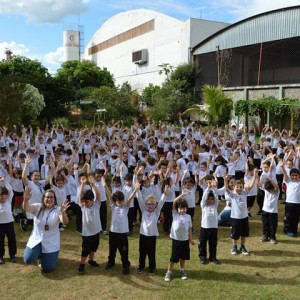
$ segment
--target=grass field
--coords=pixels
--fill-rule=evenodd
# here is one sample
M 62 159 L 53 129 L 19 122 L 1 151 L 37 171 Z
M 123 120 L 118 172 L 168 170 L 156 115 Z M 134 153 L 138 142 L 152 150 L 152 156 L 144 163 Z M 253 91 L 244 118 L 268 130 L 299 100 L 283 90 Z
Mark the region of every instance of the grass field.
M 279 243 L 276 245 L 260 242 L 262 224 L 260 217 L 256 216 L 250 221 L 250 237 L 246 246 L 252 255 L 246 257 L 240 254 L 234 257 L 230 253 L 231 245 L 229 228 L 219 227 L 218 255 L 221 265 L 208 264 L 200 265 L 198 257 L 198 245 L 191 246 L 191 260 L 187 262 L 186 269 L 190 278 L 184 281 L 179 278 L 178 270 L 179 265 L 175 268 L 172 281 L 168 283 L 163 280 L 171 251 L 171 242 L 169 237 L 162 232 L 161 224 L 159 225 L 160 235 L 157 244 L 157 272 L 155 276 L 149 276 L 146 271 L 142 274 L 136 274 L 138 259 L 138 225 L 134 229 L 134 234 L 129 237 L 129 255 L 131 263 L 131 275 L 123 275 L 119 256 L 117 256 L 116 265 L 112 270 L 104 270 L 108 252 L 108 236 L 101 235 L 100 247 L 95 256 L 95 260 L 100 263 L 100 269 L 87 266 L 84 275 L 76 274 L 81 251 L 81 237 L 74 230 L 74 217 L 61 236 L 61 250 L 57 269 L 52 274 L 41 273 L 36 265 L 25 266 L 21 258 L 30 232 L 22 233 L 16 223 L 16 230 L 18 249 L 18 261 L 15 265 L 6 259 L 6 263 L 0 266 L 0 276 L 1 284 L 0 299 L 144 299 L 266 299 L 300 299 L 300 238 L 290 238 L 282 234 L 284 204 L 279 204 L 279 224 L 277 238 Z M 200 215 L 200 209 L 198 205 L 195 216 L 194 223 L 196 230 L 194 239 L 196 243 L 199 237 Z M 254 215 L 258 207 L 254 207 L 253 213 Z

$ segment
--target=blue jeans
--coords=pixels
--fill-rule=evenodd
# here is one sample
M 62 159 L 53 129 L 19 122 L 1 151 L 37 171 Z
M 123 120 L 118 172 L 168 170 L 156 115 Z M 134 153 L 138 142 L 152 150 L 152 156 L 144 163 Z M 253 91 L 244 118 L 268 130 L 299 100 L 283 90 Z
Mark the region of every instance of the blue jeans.
M 24 251 L 24 260 L 25 264 L 35 263 L 39 258 L 41 262 L 41 267 L 44 272 L 52 272 L 56 268 L 59 252 L 59 251 L 48 253 L 42 253 L 42 246 L 40 242 L 38 245 L 37 245 L 33 248 L 26 247 Z
M 218 225 L 221 226 L 229 226 L 230 224 L 230 220 L 231 210 L 222 210 L 219 215 L 218 218 Z

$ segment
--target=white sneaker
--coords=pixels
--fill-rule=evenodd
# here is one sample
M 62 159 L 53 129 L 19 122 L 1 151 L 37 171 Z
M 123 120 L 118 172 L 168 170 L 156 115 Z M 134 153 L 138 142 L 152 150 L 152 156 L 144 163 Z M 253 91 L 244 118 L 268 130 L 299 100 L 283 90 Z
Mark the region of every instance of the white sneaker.
M 170 282 L 172 278 L 172 272 L 168 271 L 167 271 L 165 275 L 164 279 L 166 282 Z

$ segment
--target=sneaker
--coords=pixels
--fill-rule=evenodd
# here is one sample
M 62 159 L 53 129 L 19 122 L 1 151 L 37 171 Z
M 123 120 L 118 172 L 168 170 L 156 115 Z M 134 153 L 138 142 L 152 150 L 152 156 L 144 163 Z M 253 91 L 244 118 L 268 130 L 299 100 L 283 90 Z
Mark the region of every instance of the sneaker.
M 129 267 L 124 267 L 123 270 L 123 274 L 126 275 L 130 274 L 130 270 Z
M 250 252 L 244 247 L 246 246 L 241 246 L 240 250 L 242 254 L 246 256 L 250 255 Z
M 220 261 L 216 258 L 211 258 L 210 261 L 217 265 L 221 264 L 220 263 Z
M 250 212 L 248 214 L 248 219 L 252 220 L 251 219 L 253 218 Z
M 42 269 L 41 259 L 39 258 L 38 257 L 37 264 L 40 269 Z
M 61 227 L 60 226 L 59 231 L 64 231 L 64 229 L 65 228 Z
M 16 256 L 12 256 L 11 258 L 10 256 L 10 260 L 12 263 L 16 263 L 17 261 L 17 260 Z
M 200 256 L 200 263 L 202 264 L 206 264 L 206 258 L 204 256 Z
M 263 235 L 261 238 L 261 242 L 267 242 L 271 240 L 267 237 Z
M 171 281 L 172 277 L 172 272 L 171 271 L 167 271 L 164 278 L 164 281 L 169 282 Z
M 85 265 L 84 264 L 80 264 L 77 270 L 77 271 L 79 274 L 83 274 L 84 272 Z
M 100 266 L 96 261 L 92 260 L 88 260 L 88 265 L 90 266 L 99 268 Z
M 287 236 L 292 237 L 297 237 L 297 235 L 292 232 L 287 232 L 287 234 L 286 232 Z
M 155 275 L 156 273 L 156 269 L 155 268 L 153 269 L 149 269 L 149 273 L 147 273 L 151 276 Z
M 104 231 L 102 231 L 103 236 L 104 235 L 108 235 L 108 233 L 105 229 Z
M 108 262 L 105 267 L 106 270 L 111 269 L 115 264 L 116 263 L 112 263 Z
M 25 218 L 21 218 L 23 219 L 20 219 L 20 227 L 22 231 L 26 231 L 27 221 Z
M 180 276 L 182 280 L 187 280 L 188 279 L 187 272 L 186 274 L 185 270 L 180 270 Z
M 0 257 L 0 264 L 4 264 L 5 262 L 3 258 L 4 257 Z
M 144 268 L 140 267 L 137 268 L 137 273 L 140 274 L 144 271 Z
M 276 239 L 272 239 L 269 241 L 273 244 L 277 244 L 278 243 Z
M 237 255 L 238 254 L 237 250 L 237 246 L 233 246 L 231 250 L 231 254 L 233 255 Z

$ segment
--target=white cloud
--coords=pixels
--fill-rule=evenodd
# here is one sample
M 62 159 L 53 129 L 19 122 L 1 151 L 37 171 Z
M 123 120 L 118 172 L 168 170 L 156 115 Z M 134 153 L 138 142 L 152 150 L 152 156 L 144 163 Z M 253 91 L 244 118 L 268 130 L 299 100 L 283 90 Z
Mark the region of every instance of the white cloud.
M 56 65 L 60 65 L 64 60 L 63 59 L 63 51 L 64 51 L 63 47 L 59 47 L 55 52 L 50 52 L 45 55 L 45 60 L 44 58 L 45 63 L 50 64 Z
M 27 20 L 33 23 L 53 23 L 62 21 L 66 15 L 84 13 L 87 9 L 87 5 L 90 0 L 25 0 L 13 0 L 15 1 L 7 0 L 0 0 L 0 14 L 15 14 L 25 16 Z
M 10 51 L 14 54 L 12 55 L 24 55 L 24 56 L 30 52 L 30 50 L 27 46 L 23 44 L 19 44 L 13 41 L 11 42 L 1 42 L 0 45 L 0 59 L 2 59 L 6 58 L 5 51 L 7 49 L 12 50 Z
M 215 0 L 210 3 L 213 10 L 222 10 L 227 13 L 235 16 L 236 20 L 240 20 L 254 15 L 269 11 L 276 9 L 293 6 L 299 5 L 299 0 L 254 0 L 250 1 L 246 0 L 226 0 L 218 1 L 220 0 Z

